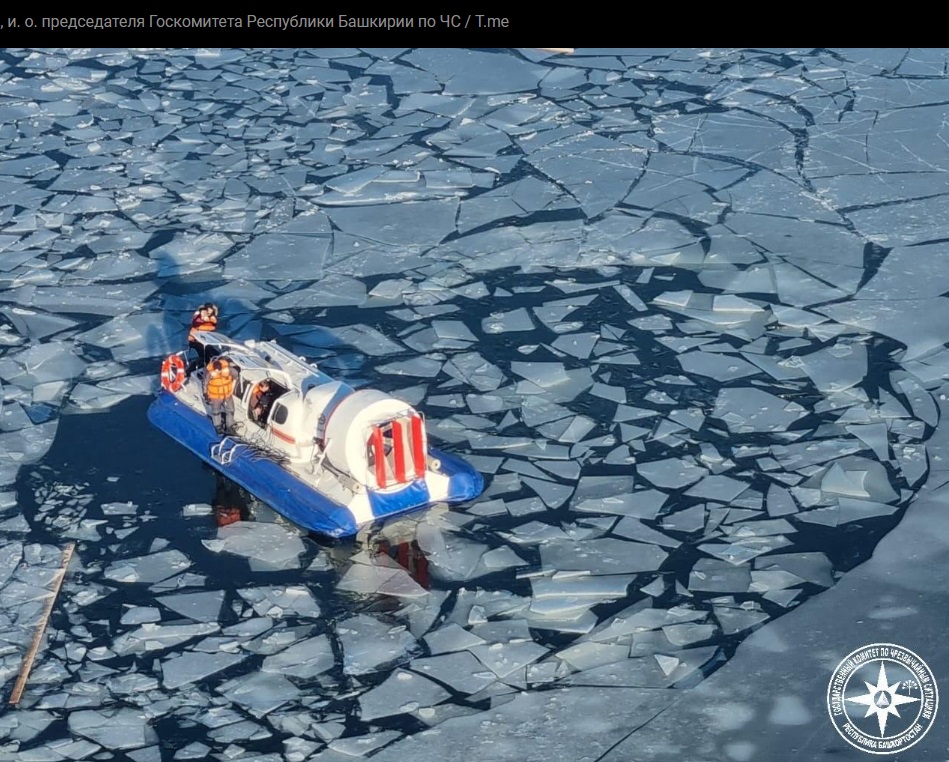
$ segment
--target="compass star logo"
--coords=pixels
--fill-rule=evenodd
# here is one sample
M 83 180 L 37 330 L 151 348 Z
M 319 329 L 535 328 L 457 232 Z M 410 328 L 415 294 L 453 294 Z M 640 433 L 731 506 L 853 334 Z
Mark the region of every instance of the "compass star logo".
M 910 650 L 896 644 L 876 643 L 857 649 L 842 660 L 835 670 L 828 685 L 827 702 L 831 719 L 838 733 L 852 746 L 872 754 L 892 754 L 906 749 L 920 741 L 932 725 L 938 706 L 938 689 L 933 673 L 922 659 Z
M 875 713 L 879 724 L 879 734 L 881 738 L 885 736 L 887 720 L 890 715 L 900 718 L 898 707 L 901 705 L 920 701 L 920 698 L 907 695 L 901 695 L 897 692 L 901 684 L 900 680 L 891 685 L 887 682 L 885 663 L 881 661 L 879 667 L 879 674 L 875 685 L 868 682 L 865 683 L 868 693 L 864 695 L 847 698 L 851 702 L 867 706 L 865 718 Z

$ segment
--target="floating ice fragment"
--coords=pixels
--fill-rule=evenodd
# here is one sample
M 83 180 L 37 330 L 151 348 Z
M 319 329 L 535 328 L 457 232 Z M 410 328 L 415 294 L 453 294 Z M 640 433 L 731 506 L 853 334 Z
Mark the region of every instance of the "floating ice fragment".
M 450 622 L 425 636 L 424 640 L 429 649 L 429 652 L 433 655 L 464 650 L 474 646 L 485 644 L 485 640 L 462 628 L 456 623 Z
M 218 631 L 219 627 L 217 623 L 205 623 L 189 625 L 163 625 L 151 623 L 146 623 L 134 631 L 121 635 L 113 641 L 112 648 L 119 656 L 134 653 L 141 653 L 156 650 L 160 650 L 186 642 L 197 637 L 205 636 Z
M 751 583 L 750 570 L 744 566 L 736 566 L 728 562 L 705 558 L 697 560 L 690 573 L 688 589 L 692 591 L 735 593 L 743 593 L 747 591 Z
M 654 571 L 662 565 L 668 554 L 659 548 L 653 545 L 607 538 L 570 543 L 549 542 L 541 546 L 541 559 L 544 567 L 557 570 L 567 570 L 588 571 L 592 574 L 620 574 L 643 571 Z
M 535 326 L 528 312 L 523 307 L 506 313 L 493 313 L 490 317 L 482 319 L 482 331 L 487 334 L 497 334 L 509 332 L 521 332 L 534 330 Z
M 831 563 L 824 553 L 816 552 L 776 554 L 756 559 L 754 565 L 756 570 L 763 570 L 780 569 L 791 573 L 811 583 L 824 587 L 831 587 L 834 583 Z
M 179 550 L 167 550 L 134 559 L 124 559 L 115 561 L 107 567 L 103 574 L 105 578 L 118 582 L 131 583 L 142 583 L 149 584 L 159 582 L 182 571 L 190 566 L 192 562 Z
M 795 355 L 796 363 L 812 380 L 819 391 L 826 392 L 839 392 L 850 388 L 862 382 L 867 372 L 867 351 L 864 343 L 844 344 L 839 342 L 833 346 L 805 355 Z
M 229 701 L 239 704 L 255 715 L 262 716 L 272 711 L 285 703 L 296 699 L 301 692 L 293 683 L 281 675 L 268 673 L 253 673 L 238 677 L 218 686 L 215 690 Z
M 98 743 L 107 748 L 120 750 L 141 748 L 158 740 L 154 731 L 149 727 L 145 712 L 141 710 L 125 708 L 104 711 L 84 710 L 71 712 L 68 717 L 68 724 L 71 731 Z
M 218 529 L 218 539 L 214 541 L 202 540 L 204 545 L 215 552 L 223 551 L 242 556 L 259 563 L 263 570 L 273 570 L 299 568 L 300 564 L 299 556 L 306 550 L 299 536 L 280 525 L 272 523 L 241 521 Z
M 807 411 L 799 404 L 784 400 L 763 390 L 750 387 L 730 387 L 719 390 L 712 416 L 724 420 L 730 432 L 739 433 L 783 431 L 795 421 L 807 415 Z
M 216 590 L 193 593 L 186 593 L 162 596 L 157 599 L 161 604 L 181 615 L 199 622 L 218 622 L 225 595 L 224 590 Z
M 502 679 L 542 657 L 547 654 L 547 648 L 533 642 L 512 642 L 508 643 L 497 643 L 490 645 L 475 646 L 468 649 L 471 653 L 498 677 Z
M 199 682 L 244 660 L 248 654 L 241 654 L 217 653 L 211 654 L 196 652 L 191 652 L 172 657 L 162 662 L 163 687 L 168 690 L 173 690 L 192 683 Z
M 338 754 L 337 760 L 366 756 L 385 745 L 390 743 L 402 735 L 399 731 L 388 730 L 357 736 L 336 739 L 329 743 L 329 749 Z
M 410 666 L 412 670 L 448 686 L 455 691 L 466 694 L 475 694 L 496 680 L 496 674 L 485 669 L 484 665 L 467 650 L 451 653 L 431 657 L 414 659 Z M 472 645 L 471 647 L 487 647 Z
M 329 670 L 337 663 L 330 641 L 326 635 L 319 635 L 301 641 L 265 658 L 261 667 L 262 672 L 279 673 L 302 679 L 310 679 Z
M 239 595 L 250 604 L 258 615 L 279 618 L 286 616 L 292 616 L 314 618 L 320 616 L 320 608 L 309 589 L 302 585 L 281 587 L 275 586 L 238 589 Z
M 133 606 L 124 612 L 119 622 L 124 625 L 132 625 L 156 622 L 161 621 L 161 615 L 160 611 L 157 607 Z
M 675 489 L 684 487 L 697 481 L 708 473 L 707 471 L 690 460 L 671 458 L 662 460 L 647 462 L 637 463 L 637 473 L 655 486 L 670 489 Z
M 574 645 L 559 652 L 555 655 L 565 661 L 574 669 L 580 671 L 591 669 L 605 665 L 623 661 L 628 658 L 629 648 L 625 645 L 614 645 L 599 643 L 585 642 Z
M 699 350 L 677 355 L 677 359 L 684 371 L 713 378 L 718 381 L 724 382 L 757 374 L 759 369 L 742 359 L 731 355 L 708 352 Z
M 773 483 L 769 488 L 767 496 L 767 510 L 769 515 L 773 517 L 777 517 L 796 513 L 798 510 L 797 506 L 790 494 L 787 490 Z
M 360 614 L 340 622 L 337 626 L 337 634 L 343 648 L 343 671 L 349 675 L 360 675 L 376 671 L 383 665 L 404 659 L 410 651 L 416 647 L 416 642 L 412 635 L 403 628 L 393 627 L 367 614 Z
M 409 576 L 408 572 L 394 561 L 389 564 L 382 565 L 357 563 L 351 566 L 337 586 L 337 590 L 366 594 L 386 595 L 395 597 L 412 599 L 427 596 L 428 592 Z
M 450 693 L 437 684 L 418 674 L 404 670 L 398 669 L 381 684 L 359 698 L 359 717 L 366 722 L 379 718 L 415 711 L 438 704 L 450 697 Z
M 749 487 L 749 483 L 722 475 L 712 475 L 706 477 L 688 490 L 685 494 L 691 496 L 726 503 L 730 503 Z
M 674 548 L 678 547 L 681 542 L 662 533 L 644 524 L 637 518 L 628 516 L 618 522 L 612 530 L 612 534 L 644 543 L 651 543 L 665 547 Z

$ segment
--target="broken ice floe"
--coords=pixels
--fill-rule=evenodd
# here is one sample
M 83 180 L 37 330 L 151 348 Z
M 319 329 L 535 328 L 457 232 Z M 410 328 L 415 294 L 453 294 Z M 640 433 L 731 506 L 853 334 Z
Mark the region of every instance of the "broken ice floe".
M 398 714 L 471 738 L 484 701 L 517 723 L 541 685 L 574 691 L 686 685 L 716 663 L 718 638 L 747 632 L 836 579 L 840 561 L 859 554 L 860 528 L 902 511 L 931 466 L 925 438 L 940 421 L 933 395 L 949 368 L 944 342 L 946 269 L 940 265 L 930 142 L 895 145 L 873 94 L 906 67 L 883 52 L 887 82 L 861 62 L 862 88 L 843 116 L 848 141 L 838 138 L 841 108 L 823 85 L 794 80 L 792 98 L 815 105 L 813 122 L 793 121 L 805 141 L 780 126 L 790 117 L 753 87 L 773 88 L 788 67 L 765 52 L 583 54 L 564 61 L 529 52 L 337 50 L 20 52 L 5 84 L 6 159 L 0 163 L 0 380 L 0 478 L 11 484 L 24 464 L 41 461 L 53 443 L 60 411 L 124 415 L 122 403 L 155 391 L 154 359 L 183 346 L 187 317 L 197 302 L 217 301 L 229 333 L 252 338 L 275 334 L 353 383 L 391 388 L 428 414 L 430 434 L 466 455 L 489 476 L 486 499 L 463 510 L 420 517 L 409 551 L 360 552 L 337 567 L 282 525 L 242 523 L 200 534 L 201 543 L 133 544 L 156 533 L 155 510 L 135 493 L 105 503 L 71 485 L 36 494 L 36 510 L 0 500 L 0 560 L 3 678 L 9 680 L 56 560 L 30 541 L 34 526 L 80 540 L 85 578 L 27 697 L 35 708 L 0 724 L 0 741 L 22 758 L 79 758 L 119 747 L 139 762 L 158 761 L 157 732 L 187 712 L 192 739 L 175 757 L 240 756 L 248 742 L 290 758 L 370 754 L 400 737 Z M 794 64 L 843 80 L 854 70 L 847 56 L 793 51 Z M 816 524 L 835 538 L 827 548 L 797 552 L 798 536 Z M 267 582 L 223 578 L 215 564 L 265 576 Z M 183 510 L 199 533 L 202 510 Z M 884 233 L 905 246 L 883 251 Z M 69 714 L 61 729 L 48 713 Z

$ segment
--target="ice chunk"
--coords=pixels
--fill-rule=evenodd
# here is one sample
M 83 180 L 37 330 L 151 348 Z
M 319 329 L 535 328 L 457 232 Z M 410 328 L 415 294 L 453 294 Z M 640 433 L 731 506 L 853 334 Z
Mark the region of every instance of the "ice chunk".
M 790 544 L 789 540 L 779 535 L 760 537 L 742 537 L 731 543 L 706 543 L 698 546 L 699 550 L 736 565 L 745 563 L 755 557 L 775 550 Z
M 496 643 L 491 645 L 475 646 L 468 650 L 483 664 L 502 679 L 521 669 L 547 654 L 547 648 L 533 642 L 511 642 L 509 643 Z
M 420 548 L 424 552 L 430 563 L 433 575 L 439 578 L 449 580 L 462 580 L 469 579 L 479 564 L 481 557 L 486 549 L 484 545 L 465 538 L 459 535 L 443 532 L 428 524 L 421 524 L 418 529 L 416 539 Z
M 533 596 L 536 601 L 552 598 L 593 599 L 587 603 L 597 600 L 613 600 L 624 597 L 628 587 L 635 578 L 635 575 L 579 575 L 559 576 L 555 575 L 552 579 L 542 578 L 532 580 Z
M 690 533 L 698 531 L 705 527 L 706 511 L 704 504 L 699 504 L 683 510 L 671 513 L 663 517 L 662 521 L 662 525 L 664 529 L 680 532 Z
M 718 381 L 724 382 L 757 374 L 760 369 L 740 358 L 730 355 L 699 351 L 692 351 L 676 356 L 684 371 L 713 378 Z
M 191 566 L 191 561 L 179 550 L 166 550 L 138 558 L 117 560 L 110 564 L 103 573 L 104 578 L 118 582 L 129 583 L 142 583 L 149 584 L 159 582 L 181 572 Z
M 571 356 L 581 359 L 588 359 L 599 339 L 599 333 L 579 333 L 567 334 L 559 336 L 552 344 L 554 348 Z
M 334 341 L 350 345 L 366 355 L 375 357 L 404 352 L 404 347 L 370 326 L 360 325 L 347 325 L 333 329 Z
M 390 363 L 382 366 L 378 366 L 378 370 L 383 373 L 398 375 L 406 375 L 423 378 L 434 378 L 440 374 L 442 367 L 442 362 L 426 357 L 416 357 L 411 359 Z
M 168 648 L 188 641 L 192 639 L 210 634 L 218 631 L 219 627 L 217 623 L 204 623 L 189 625 L 163 625 L 151 623 L 146 623 L 134 631 L 121 635 L 113 641 L 112 648 L 116 654 L 121 655 L 132 653 L 140 653 Z
M 216 691 L 232 702 L 239 704 L 255 715 L 262 716 L 288 702 L 295 700 L 301 692 L 293 683 L 281 675 L 268 673 L 250 673 L 233 679 L 216 687 Z
M 506 313 L 497 312 L 482 320 L 482 331 L 487 334 L 497 334 L 511 332 L 521 332 L 534 330 L 535 326 L 525 308 L 520 308 Z
M 761 389 L 750 387 L 730 387 L 719 390 L 712 416 L 724 420 L 730 432 L 737 433 L 784 431 L 795 421 L 807 415 L 806 409 L 794 402 L 789 402 Z
M 841 524 L 876 517 L 890 515 L 899 510 L 900 506 L 882 503 L 876 501 L 838 497 L 837 524 Z
M 20 563 L 23 551 L 23 543 L 15 541 L 3 543 L 3 553 L 0 553 L 0 588 L 2 588 L 13 574 Z
M 427 596 L 428 592 L 409 576 L 408 572 L 392 560 L 391 564 L 382 565 L 357 563 L 352 565 L 337 586 L 337 590 L 366 594 L 386 595 L 395 597 L 412 599 Z
M 694 591 L 734 593 L 743 593 L 747 591 L 751 583 L 750 570 L 744 566 L 736 566 L 727 562 L 704 558 L 698 560 L 692 568 L 689 579 L 689 590 Z
M 850 388 L 862 382 L 867 372 L 867 355 L 866 346 L 862 343 L 846 343 L 838 342 L 833 346 L 805 355 L 795 355 L 794 363 L 810 377 L 820 392 L 839 392 Z
M 589 642 L 583 642 L 562 650 L 556 654 L 561 659 L 568 663 L 574 669 L 580 671 L 591 669 L 605 665 L 623 661 L 628 658 L 629 648 L 625 645 L 617 645 Z
M 299 536 L 278 524 L 261 522 L 251 522 L 241 521 L 218 529 L 218 540 L 202 540 L 203 544 L 214 552 L 222 551 L 245 557 L 258 564 L 257 568 L 264 570 L 274 570 L 299 568 L 300 564 L 299 556 L 306 550 Z
M 225 594 L 223 590 L 209 591 L 162 596 L 158 598 L 159 602 L 170 609 L 184 616 L 199 622 L 217 622 L 220 616 L 221 607 L 223 603 Z
M 637 473 L 646 479 L 655 486 L 668 489 L 677 489 L 692 484 L 707 474 L 707 471 L 690 460 L 673 458 L 641 463 L 637 463 Z
M 301 585 L 281 587 L 276 586 L 248 588 L 238 590 L 239 595 L 250 604 L 258 615 L 279 618 L 286 616 L 292 616 L 312 618 L 320 617 L 320 608 L 307 587 Z
M 367 614 L 360 614 L 340 622 L 337 627 L 337 634 L 343 648 L 343 669 L 347 675 L 361 675 L 376 671 L 384 665 L 404 659 L 417 645 L 411 634 L 402 627 L 389 625 Z
M 769 516 L 776 517 L 792 514 L 797 512 L 798 508 L 791 495 L 787 490 L 781 487 L 776 484 L 772 484 L 769 488 L 767 496 L 767 509 Z
M 824 587 L 831 587 L 834 583 L 832 572 L 832 566 L 825 554 L 818 552 L 805 552 L 799 553 L 777 554 L 759 558 L 755 560 L 755 570 L 762 570 L 780 569 L 791 573 L 811 583 Z
M 665 547 L 675 548 L 682 543 L 644 524 L 638 518 L 627 516 L 618 522 L 612 530 L 613 534 L 644 543 L 651 543 Z
M 425 658 L 415 658 L 411 664 L 411 669 L 449 687 L 453 690 L 465 694 L 474 694 L 496 681 L 495 672 L 486 670 L 483 664 L 467 650 L 452 653 Z M 484 648 L 486 646 L 471 646 Z
M 506 546 L 502 546 L 487 552 L 482 556 L 481 561 L 486 569 L 493 571 L 519 566 L 526 565 L 526 562 L 511 548 Z
M 723 475 L 712 475 L 706 477 L 688 490 L 685 494 L 691 496 L 726 503 L 730 503 L 749 487 L 748 483 Z
M 664 626 L 662 632 L 671 644 L 678 647 L 690 647 L 698 643 L 711 639 L 715 634 L 717 629 L 715 625 L 711 624 L 676 624 Z
M 172 657 L 161 663 L 163 686 L 169 690 L 174 690 L 188 684 L 199 682 L 244 660 L 248 654 L 212 653 L 191 652 Z
M 620 574 L 643 571 L 654 571 L 662 565 L 668 553 L 653 545 L 607 538 L 572 543 L 556 542 L 548 542 L 541 547 L 541 559 L 543 566 L 549 569 L 560 570 L 588 571 L 592 574 Z
M 444 366 L 444 372 L 469 384 L 480 392 L 492 391 L 500 387 L 504 380 L 504 374 L 499 368 L 483 358 L 475 352 L 454 355 Z M 469 395 L 468 404 L 473 413 L 483 412 L 471 406 L 473 402 Z
M 102 711 L 82 710 L 69 713 L 68 724 L 71 731 L 102 745 L 108 749 L 119 750 L 136 749 L 158 741 L 157 734 L 150 728 L 145 710 L 126 708 L 121 708 Z
M 158 622 L 161 620 L 161 611 L 156 607 L 133 606 L 123 613 L 119 623 L 126 625 L 145 624 L 143 623 Z
M 269 655 L 264 659 L 261 670 L 265 672 L 280 673 L 302 679 L 309 679 L 329 670 L 335 665 L 336 661 L 330 641 L 326 635 L 319 635 L 301 641 L 290 646 L 275 654 Z
M 333 760 L 327 760 L 327 762 L 339 762 L 353 758 L 368 756 L 378 749 L 390 743 L 402 735 L 399 731 L 388 730 L 363 735 L 336 739 L 329 743 L 329 749 L 339 755 Z M 317 756 L 325 756 L 321 754 Z
M 485 643 L 484 639 L 460 627 L 457 623 L 451 622 L 426 635 L 424 640 L 432 655 L 437 655 L 443 653 L 459 651 Z
M 451 694 L 439 685 L 414 672 L 398 669 L 381 684 L 359 698 L 360 718 L 364 721 L 415 711 L 436 705 L 449 698 Z

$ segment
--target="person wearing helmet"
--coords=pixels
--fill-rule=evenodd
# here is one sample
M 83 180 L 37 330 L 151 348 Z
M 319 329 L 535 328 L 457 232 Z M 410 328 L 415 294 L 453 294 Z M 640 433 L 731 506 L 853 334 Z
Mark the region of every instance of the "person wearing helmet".
M 197 333 L 201 331 L 216 331 L 218 321 L 218 307 L 210 302 L 198 308 L 193 314 L 188 339 L 189 347 L 195 352 L 196 358 L 191 361 L 187 370 L 188 375 L 200 365 L 208 364 L 214 352 L 197 340 Z

